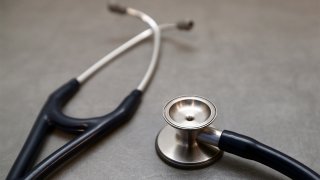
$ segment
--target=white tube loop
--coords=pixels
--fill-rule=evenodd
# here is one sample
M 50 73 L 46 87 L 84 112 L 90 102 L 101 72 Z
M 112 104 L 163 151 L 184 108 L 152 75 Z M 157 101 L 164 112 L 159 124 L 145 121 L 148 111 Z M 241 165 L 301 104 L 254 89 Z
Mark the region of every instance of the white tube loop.
M 128 41 L 107 55 L 101 59 L 84 72 L 79 76 L 76 78 L 79 83 L 83 83 L 84 82 L 95 73 L 105 65 L 113 59 L 131 47 L 150 36 L 153 34 L 154 38 L 154 46 L 152 54 L 151 61 L 146 73 L 137 88 L 138 90 L 143 91 L 144 91 L 151 79 L 153 75 L 157 65 L 160 48 L 160 36 L 161 38 L 160 30 L 159 26 L 157 24 L 151 17 L 140 11 L 136 10 L 132 8 L 126 8 L 125 10 L 126 14 L 137 17 L 148 24 L 150 27 L 150 29 L 143 32 Z M 162 27 L 164 28 L 175 27 L 175 25 L 166 25 Z

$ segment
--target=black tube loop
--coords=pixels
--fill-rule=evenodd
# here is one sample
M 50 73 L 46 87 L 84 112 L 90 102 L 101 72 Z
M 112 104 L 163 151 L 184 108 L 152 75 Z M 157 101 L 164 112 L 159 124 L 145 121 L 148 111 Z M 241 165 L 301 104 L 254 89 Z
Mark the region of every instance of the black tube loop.
M 80 118 L 75 118 L 67 116 L 62 112 L 63 107 L 76 93 L 79 89 L 81 85 L 76 81 L 78 80 L 73 79 L 58 89 L 50 95 L 48 100 L 45 106 L 45 109 L 48 115 L 49 119 L 50 122 L 60 129 L 61 129 L 68 132 L 76 133 L 80 133 L 84 131 L 89 127 L 91 127 L 97 124 L 99 120 L 103 119 L 103 116 L 99 117 L 82 119 Z
M 76 79 L 73 79 L 62 86 L 50 95 L 47 101 L 41 111 L 25 143 L 7 177 L 8 180 L 25 179 L 42 179 L 47 176 L 59 166 L 99 139 L 103 135 L 111 131 L 129 120 L 137 109 L 142 97 L 142 92 L 138 90 L 132 91 L 114 111 L 106 115 L 92 118 L 82 119 L 75 118 L 64 115 L 62 111 L 63 107 L 75 94 L 79 90 L 80 86 Z M 34 167 L 32 167 L 39 151 L 40 151 L 45 138 L 53 127 L 61 129 L 67 132 L 78 133 L 79 135 L 58 149 Z

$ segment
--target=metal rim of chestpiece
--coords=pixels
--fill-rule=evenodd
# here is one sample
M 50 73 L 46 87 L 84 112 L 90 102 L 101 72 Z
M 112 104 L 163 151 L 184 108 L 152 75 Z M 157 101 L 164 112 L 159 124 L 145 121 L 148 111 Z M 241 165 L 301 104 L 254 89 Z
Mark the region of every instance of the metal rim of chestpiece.
M 217 114 L 216 107 L 211 102 L 204 98 L 197 96 L 181 96 L 170 101 L 166 104 L 163 110 L 163 117 L 168 124 L 160 131 L 156 139 L 156 151 L 160 158 L 173 167 L 185 169 L 193 169 L 207 166 L 215 162 L 222 156 L 223 152 L 216 147 L 207 145 L 204 145 L 197 142 L 197 134 L 204 131 L 210 130 L 212 122 L 214 121 Z

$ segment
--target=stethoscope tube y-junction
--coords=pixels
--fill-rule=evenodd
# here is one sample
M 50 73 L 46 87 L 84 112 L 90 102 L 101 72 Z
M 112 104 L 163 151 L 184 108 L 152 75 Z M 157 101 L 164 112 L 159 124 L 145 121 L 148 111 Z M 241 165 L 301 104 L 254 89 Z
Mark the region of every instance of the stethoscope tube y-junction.
M 78 77 L 69 81 L 51 94 L 40 112 L 30 133 L 11 169 L 7 177 L 8 180 L 25 179 L 43 179 L 51 173 L 59 166 L 96 141 L 105 134 L 110 132 L 124 123 L 130 120 L 139 105 L 143 92 L 151 80 L 156 68 L 160 46 L 160 29 L 163 30 L 171 28 L 176 28 L 180 30 L 190 30 L 193 24 L 189 21 L 185 21 L 171 24 L 165 24 L 159 27 L 155 21 L 149 16 L 138 10 L 117 5 L 111 4 L 109 7 L 111 11 L 122 14 L 126 14 L 137 17 L 147 23 L 151 28 L 139 34 L 101 59 Z M 78 91 L 83 83 L 110 61 L 136 44 L 147 38 L 153 34 L 154 46 L 150 64 L 145 75 L 142 79 L 138 87 L 130 93 L 114 111 L 106 115 L 98 117 L 83 119 L 75 118 L 67 116 L 62 112 L 64 106 Z M 54 127 L 70 133 L 78 134 L 79 135 L 58 149 L 35 166 L 32 167 L 45 139 L 45 138 Z
M 22 177 L 25 179 L 42 179 L 64 162 L 77 154 L 83 149 L 89 145 L 95 142 L 103 135 L 109 132 L 129 120 L 139 105 L 142 95 L 142 91 L 136 90 L 132 91 L 115 110 L 108 114 L 100 117 L 85 119 L 78 119 L 65 116 L 61 111 L 64 104 L 68 102 L 71 98 L 78 90 L 80 86 L 78 82 L 74 79 L 73 79 L 52 93 L 40 113 L 31 131 L 29 136 L 18 157 L 7 178 L 8 179 L 14 179 L 23 178 L 19 175 L 26 174 Z M 48 130 L 54 127 L 57 127 L 69 132 L 77 133 L 81 133 L 81 134 L 54 152 L 30 170 L 31 167 L 36 157 L 37 153 L 41 149 L 41 145 L 44 137 L 48 134 Z

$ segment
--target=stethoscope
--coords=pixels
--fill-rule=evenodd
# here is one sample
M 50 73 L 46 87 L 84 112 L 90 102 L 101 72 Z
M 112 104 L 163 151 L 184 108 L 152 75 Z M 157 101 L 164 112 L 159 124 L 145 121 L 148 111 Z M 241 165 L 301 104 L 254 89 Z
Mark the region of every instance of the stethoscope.
M 82 150 L 94 143 L 105 134 L 110 132 L 129 120 L 133 115 L 138 107 L 142 96 L 154 73 L 157 65 L 161 39 L 160 31 L 163 30 L 176 28 L 180 30 L 190 30 L 193 25 L 192 21 L 182 21 L 177 23 L 158 25 L 150 16 L 138 10 L 121 6 L 116 4 L 112 4 L 108 6 L 111 11 L 121 14 L 125 14 L 136 17 L 147 23 L 151 27 L 131 39 L 98 61 L 88 69 L 81 74 L 76 78 L 71 80 L 56 90 L 50 95 L 38 116 L 22 148 L 7 177 L 8 180 L 25 179 L 42 179 L 46 177 L 65 162 L 75 156 Z M 110 113 L 103 116 L 83 119 L 75 118 L 67 116 L 62 112 L 64 105 L 77 93 L 80 88 L 90 77 L 116 57 L 140 42 L 151 36 L 153 34 L 153 50 L 150 64 L 145 74 L 137 88 L 128 95 L 115 110 Z M 58 128 L 66 132 L 78 134 L 76 137 L 55 151 L 39 163 L 33 167 L 36 158 L 40 150 L 45 138 L 53 128 Z
M 184 21 L 172 24 L 166 24 L 158 26 L 156 22 L 149 16 L 142 12 L 135 9 L 112 4 L 108 7 L 113 12 L 130 15 L 138 18 L 147 23 L 150 28 L 131 39 L 110 53 L 93 65 L 79 76 L 63 85 L 51 94 L 42 109 L 25 143 L 9 173 L 6 179 L 42 179 L 46 177 L 65 162 L 73 157 L 105 135 L 129 120 L 133 115 L 138 107 L 143 93 L 150 82 L 157 66 L 160 47 L 161 36 L 160 31 L 165 29 L 176 28 L 182 30 L 187 30 L 191 29 L 193 25 L 191 21 Z M 165 107 L 163 115 L 168 125 L 161 130 L 156 139 L 156 150 L 161 159 L 173 166 L 179 168 L 191 169 L 205 167 L 220 159 L 224 151 L 249 159 L 262 163 L 294 179 L 320 179 L 318 174 L 298 161 L 251 138 L 227 130 L 221 131 L 215 128 L 211 125 L 216 116 L 216 107 L 209 101 L 201 97 L 194 96 L 190 97 L 179 97 L 170 101 Z M 153 34 L 153 51 L 150 63 L 146 73 L 137 88 L 128 95 L 115 110 L 106 115 L 98 117 L 84 119 L 80 119 L 67 116 L 62 113 L 62 109 L 65 105 L 88 79 L 117 56 L 121 54 L 131 47 L 147 38 Z M 78 134 L 79 135 L 67 143 L 33 167 L 34 162 L 40 149 L 44 139 L 53 128 L 58 128 L 67 132 Z

